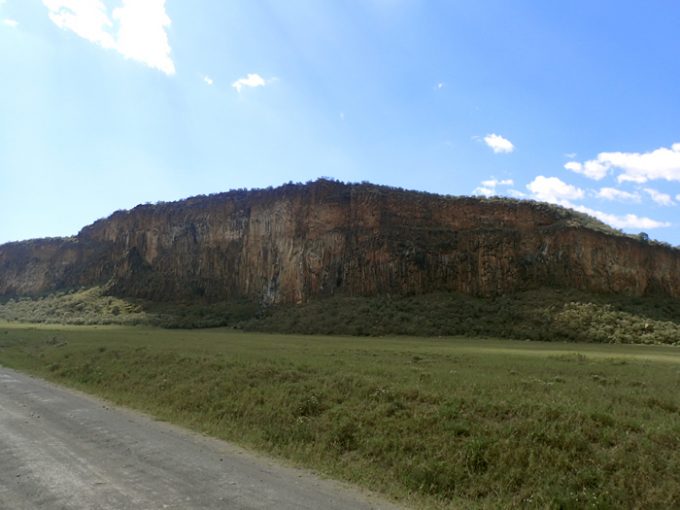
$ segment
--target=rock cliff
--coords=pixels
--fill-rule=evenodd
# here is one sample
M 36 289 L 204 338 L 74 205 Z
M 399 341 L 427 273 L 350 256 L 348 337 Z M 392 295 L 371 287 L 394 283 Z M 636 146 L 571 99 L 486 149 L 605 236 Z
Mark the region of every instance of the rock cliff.
M 0 245 L 0 297 L 33 296 L 65 289 L 103 285 L 114 295 L 162 301 L 251 299 L 271 303 L 299 303 L 315 297 L 334 295 L 418 294 L 446 290 L 479 296 L 496 295 L 545 286 L 571 288 L 593 292 L 680 297 L 680 250 L 612 232 L 595 220 L 563 208 L 527 201 L 449 197 L 364 184 L 348 184 L 321 180 L 305 185 L 287 185 L 274 189 L 230 192 L 153 205 L 141 205 L 129 211 L 119 211 L 87 227 L 73 238 L 36 240 Z

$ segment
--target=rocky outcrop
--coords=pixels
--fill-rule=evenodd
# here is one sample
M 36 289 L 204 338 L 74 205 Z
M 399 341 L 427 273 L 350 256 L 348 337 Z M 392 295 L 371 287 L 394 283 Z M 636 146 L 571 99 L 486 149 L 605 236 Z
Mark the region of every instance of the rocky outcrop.
M 269 302 L 294 303 L 338 293 L 352 295 L 409 294 L 448 290 L 474 295 L 496 295 L 545 286 L 565 287 L 597 292 L 680 297 L 680 250 L 611 232 L 591 218 L 564 209 L 536 202 L 448 197 L 363 184 L 351 185 L 322 180 L 306 185 L 288 185 L 275 189 L 231 192 L 154 205 L 141 205 L 129 211 L 120 211 L 83 229 L 75 238 L 26 241 L 0 246 L 0 296 L 38 295 L 76 287 L 104 285 L 115 295 L 167 301 L 253 299 Z

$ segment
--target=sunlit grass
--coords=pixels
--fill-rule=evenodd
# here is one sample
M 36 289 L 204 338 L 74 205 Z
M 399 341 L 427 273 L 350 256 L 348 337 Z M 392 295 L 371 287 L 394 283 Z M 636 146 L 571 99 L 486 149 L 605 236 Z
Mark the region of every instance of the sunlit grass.
M 672 508 L 680 504 L 680 352 L 674 347 L 517 342 L 482 339 L 365 338 L 252 334 L 223 330 L 187 331 L 121 327 L 35 327 L 0 324 L 0 362 L 82 389 L 174 422 L 275 455 L 398 498 L 411 506 L 431 508 Z

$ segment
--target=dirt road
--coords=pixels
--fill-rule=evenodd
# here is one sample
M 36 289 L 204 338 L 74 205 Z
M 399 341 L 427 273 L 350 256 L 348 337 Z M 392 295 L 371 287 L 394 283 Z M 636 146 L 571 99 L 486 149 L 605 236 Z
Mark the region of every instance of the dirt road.
M 269 509 L 395 509 L 391 505 L 334 482 L 322 480 L 306 472 L 282 466 L 221 441 L 202 437 L 136 413 L 111 406 L 100 400 L 0 367 L 0 510 L 54 510 Z

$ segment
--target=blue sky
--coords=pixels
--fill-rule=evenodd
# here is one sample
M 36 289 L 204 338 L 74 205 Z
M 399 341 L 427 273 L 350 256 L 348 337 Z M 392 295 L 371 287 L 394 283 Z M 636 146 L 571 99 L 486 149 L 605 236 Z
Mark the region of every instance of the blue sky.
M 260 187 L 327 176 L 346 181 L 363 181 L 454 195 L 502 195 L 550 201 L 581 210 L 627 232 L 645 231 L 654 238 L 680 246 L 680 4 L 675 0 L 538 2 L 534 0 L 145 0 L 0 0 L 0 242 L 47 236 L 73 235 L 83 226 L 118 209 L 238 188 Z

